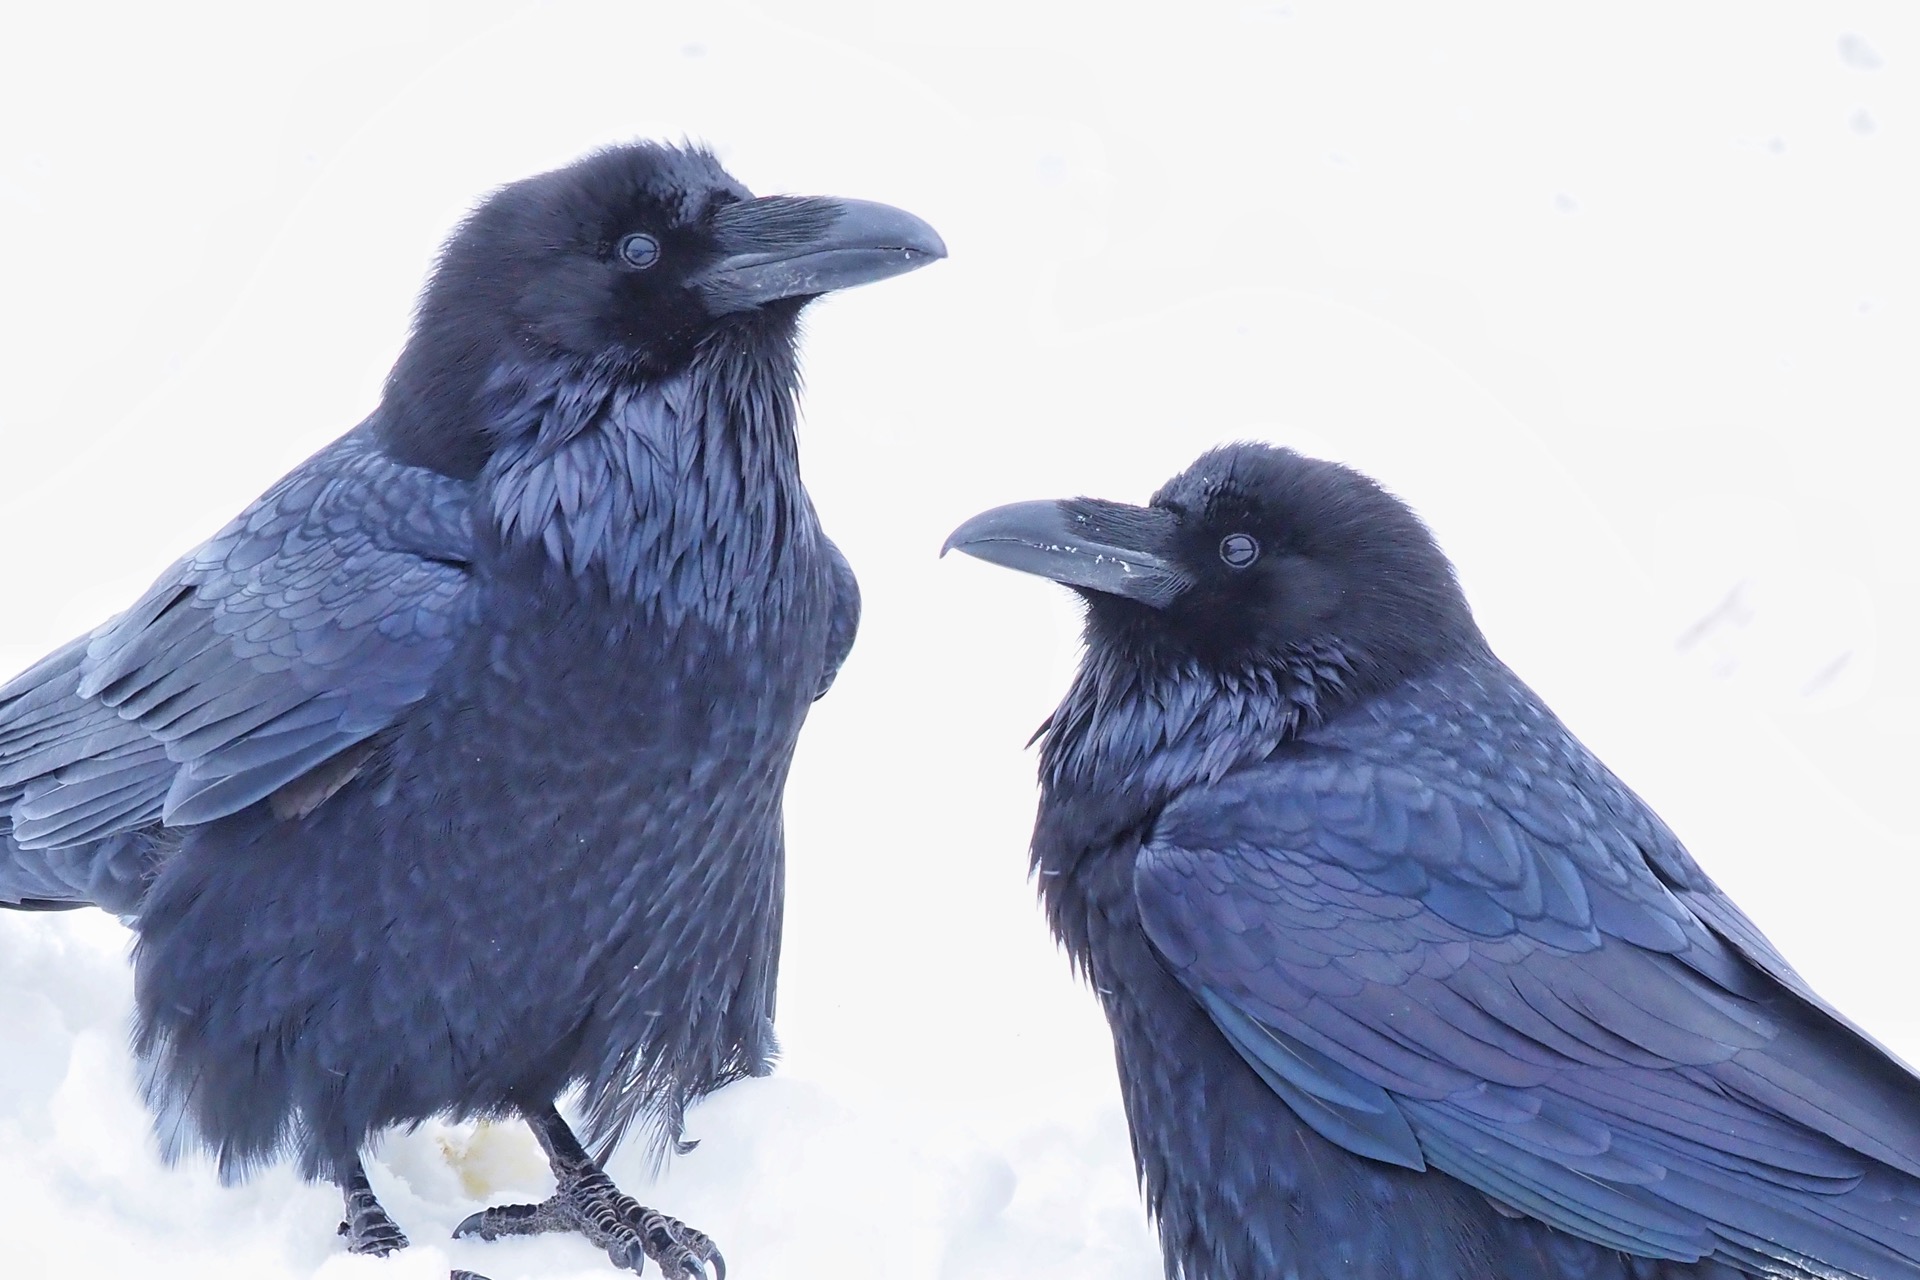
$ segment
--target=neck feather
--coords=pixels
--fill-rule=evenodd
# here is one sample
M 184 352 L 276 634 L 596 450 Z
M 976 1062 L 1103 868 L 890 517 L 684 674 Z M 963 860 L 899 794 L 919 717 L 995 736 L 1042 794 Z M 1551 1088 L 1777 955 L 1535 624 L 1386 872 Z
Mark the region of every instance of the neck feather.
M 1126 810 L 1132 823 L 1150 816 L 1183 788 L 1215 782 L 1233 768 L 1268 755 L 1282 743 L 1318 723 L 1340 698 L 1352 674 L 1346 661 L 1334 651 L 1302 651 L 1283 664 L 1220 670 L 1184 658 L 1140 664 L 1089 653 L 1064 701 L 1041 729 L 1040 776 L 1047 803 L 1073 803 L 1084 796 L 1116 815 Z
M 493 540 L 509 558 L 536 557 L 571 577 L 600 583 L 611 593 L 675 623 L 686 614 L 715 617 L 748 606 L 780 605 L 795 585 L 783 571 L 793 554 L 818 538 L 817 525 L 800 481 L 795 433 L 797 377 L 791 344 L 711 340 L 685 370 L 669 378 L 637 380 L 626 367 L 610 362 L 508 368 L 496 372 L 483 393 L 486 420 L 500 441 L 480 476 Z

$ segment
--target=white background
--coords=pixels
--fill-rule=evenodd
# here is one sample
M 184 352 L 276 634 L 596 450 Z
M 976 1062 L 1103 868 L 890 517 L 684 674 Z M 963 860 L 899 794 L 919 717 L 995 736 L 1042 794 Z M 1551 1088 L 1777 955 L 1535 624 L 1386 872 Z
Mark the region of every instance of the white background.
M 751 188 L 886 199 L 928 218 L 950 243 L 950 262 L 819 304 L 809 317 L 804 458 L 817 506 L 863 578 L 868 613 L 855 655 L 808 728 L 793 779 L 782 1073 L 716 1095 L 691 1120 L 704 1146 L 653 1186 L 638 1151 L 615 1160 L 623 1182 L 717 1235 L 740 1277 L 1152 1277 L 1159 1268 L 1135 1195 L 1104 1025 L 1046 936 L 1024 870 L 1034 784 L 1024 742 L 1069 679 L 1078 620 L 1058 587 L 934 553 L 953 524 L 1000 501 L 1083 492 L 1137 501 L 1208 445 L 1252 435 L 1349 461 L 1377 475 L 1431 519 L 1498 650 L 1656 807 L 1816 985 L 1909 1057 L 1920 1057 L 1915 992 L 1916 541 L 1910 525 L 1920 273 L 1919 21 L 1900 3 L 1516 5 L 974 4 L 434 4 L 14 6 L 0 38 L 0 677 L 123 606 L 166 564 L 373 405 L 437 242 L 485 189 L 630 136 L 707 139 Z M 496 1277 L 608 1274 L 578 1240 L 445 1244 L 451 1224 L 490 1197 L 544 1195 L 538 1153 L 519 1129 L 428 1128 L 387 1142 L 374 1181 L 417 1247 L 389 1262 L 344 1257 L 331 1237 L 337 1199 L 278 1170 L 237 1191 L 156 1160 L 124 1050 L 128 935 L 99 915 L 0 916 L 0 1268 L 10 1275 L 428 1277 L 465 1265 Z

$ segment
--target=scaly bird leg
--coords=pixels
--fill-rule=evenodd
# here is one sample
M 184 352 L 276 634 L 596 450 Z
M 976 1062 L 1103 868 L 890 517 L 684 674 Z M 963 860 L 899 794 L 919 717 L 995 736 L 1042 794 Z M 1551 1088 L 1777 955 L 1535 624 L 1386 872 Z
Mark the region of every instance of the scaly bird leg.
M 408 1238 L 392 1220 L 374 1195 L 361 1162 L 355 1160 L 347 1176 L 340 1184 L 345 1200 L 345 1215 L 337 1232 L 346 1239 L 347 1247 L 351 1253 L 384 1256 L 408 1246 Z
M 556 1110 L 550 1105 L 524 1112 L 549 1159 L 558 1185 L 555 1195 L 542 1203 L 496 1206 L 469 1216 L 454 1231 L 456 1239 L 476 1235 L 488 1241 L 501 1236 L 575 1230 L 605 1250 L 615 1265 L 641 1273 L 646 1257 L 652 1257 L 668 1279 L 687 1276 L 708 1280 L 707 1263 L 713 1266 L 712 1280 L 726 1280 L 725 1260 L 706 1234 L 640 1204 L 620 1191 L 587 1153 Z

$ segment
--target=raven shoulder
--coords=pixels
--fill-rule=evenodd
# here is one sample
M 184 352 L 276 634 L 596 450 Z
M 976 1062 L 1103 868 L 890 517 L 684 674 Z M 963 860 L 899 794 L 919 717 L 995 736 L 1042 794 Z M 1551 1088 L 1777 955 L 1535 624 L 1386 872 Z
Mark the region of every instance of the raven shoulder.
M 23 850 L 70 848 L 158 824 L 184 827 L 230 814 L 306 779 L 363 743 L 424 695 L 471 610 L 469 485 L 389 458 L 363 427 L 335 442 L 283 479 L 211 539 L 170 568 L 133 607 L 83 639 L 74 641 L 0 689 L 0 812 Z M 296 811 L 317 803 L 343 776 L 280 797 Z

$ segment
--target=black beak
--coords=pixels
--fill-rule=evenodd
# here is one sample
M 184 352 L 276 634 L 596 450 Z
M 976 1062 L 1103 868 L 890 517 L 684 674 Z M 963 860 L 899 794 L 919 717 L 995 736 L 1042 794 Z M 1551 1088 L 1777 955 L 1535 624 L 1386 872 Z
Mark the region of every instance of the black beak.
M 813 197 L 771 196 L 728 205 L 714 214 L 712 224 L 725 257 L 693 278 L 715 315 L 739 311 L 784 298 L 807 297 L 900 275 L 948 255 L 939 235 L 924 221 L 900 209 L 874 202 Z
M 965 522 L 950 535 L 941 551 L 958 550 L 976 558 L 1086 590 L 1126 597 L 1161 609 L 1192 586 L 1190 578 L 1154 548 L 1169 547 L 1176 519 L 1170 512 L 1088 499 L 1015 503 L 989 510 Z

